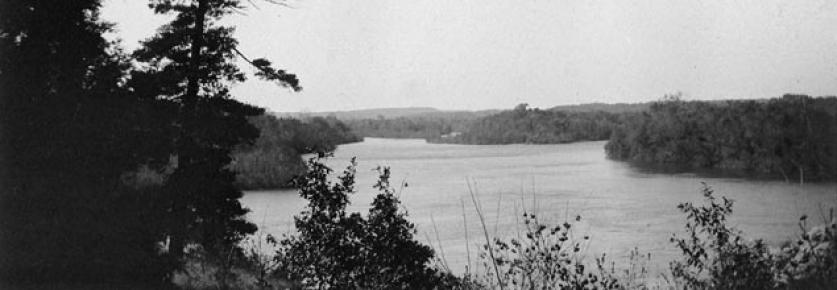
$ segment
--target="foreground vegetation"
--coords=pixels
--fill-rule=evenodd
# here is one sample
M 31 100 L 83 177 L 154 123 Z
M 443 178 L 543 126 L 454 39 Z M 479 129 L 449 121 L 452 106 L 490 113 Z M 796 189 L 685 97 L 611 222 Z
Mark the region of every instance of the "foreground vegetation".
M 535 213 L 524 211 L 520 221 L 521 233 L 511 238 L 495 237 L 485 227 L 482 247 L 477 251 L 478 267 L 466 269 L 464 274 L 454 275 L 432 248 L 415 240 L 416 229 L 407 219 L 389 179 L 389 168 L 379 168 L 379 180 L 373 187 L 379 191 L 366 214 L 347 212 L 346 207 L 355 189 L 354 177 L 356 165 L 353 161 L 333 182 L 328 179 L 332 170 L 321 163 L 322 155 L 309 160 L 308 173 L 296 181 L 300 196 L 308 201 L 308 206 L 295 217 L 296 232 L 280 237 L 260 236 L 267 247 L 250 247 L 251 251 L 232 264 L 240 269 L 221 283 L 215 274 L 202 277 L 207 289 L 221 285 L 241 289 L 308 288 L 499 289 L 829 289 L 837 280 L 837 222 L 832 215 L 822 218 L 821 225 L 810 227 L 808 217 L 801 216 L 799 237 L 772 249 L 759 239 L 750 240 L 743 233 L 726 224 L 733 211 L 734 201 L 716 195 L 706 184 L 702 190 L 703 202 L 699 204 L 683 203 L 676 207 L 685 215 L 684 232 L 672 236 L 671 241 L 682 254 L 659 276 L 651 276 L 648 270 L 650 254 L 632 251 L 626 267 L 617 268 L 605 253 L 592 253 L 587 249 L 592 234 L 581 234 L 575 230 L 582 216 L 556 223 L 546 223 Z M 472 192 L 472 202 L 484 228 L 485 224 L 480 203 Z M 208 263 L 217 269 L 222 265 Z
M 711 188 L 705 185 L 703 191 L 705 204 L 696 206 L 690 203 L 679 204 L 678 208 L 687 216 L 686 237 L 673 236 L 672 240 L 682 252 L 682 259 L 671 263 L 671 273 L 675 280 L 676 285 L 691 289 L 830 289 L 837 280 L 837 222 L 832 215 L 823 220 L 823 225 L 808 229 L 806 216 L 801 217 L 799 223 L 801 231 L 798 239 L 788 242 L 776 249 L 770 249 L 760 239 L 750 240 L 744 238 L 743 233 L 728 226 L 726 222 L 733 209 L 733 201 L 722 197 L 718 199 Z

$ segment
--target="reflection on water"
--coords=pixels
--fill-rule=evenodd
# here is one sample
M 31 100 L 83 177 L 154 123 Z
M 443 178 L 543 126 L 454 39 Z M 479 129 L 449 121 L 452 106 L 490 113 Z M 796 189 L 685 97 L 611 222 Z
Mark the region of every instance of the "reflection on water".
M 467 263 L 466 242 L 471 245 L 473 264 L 475 244 L 483 244 L 481 228 L 468 192 L 468 181 L 477 194 L 484 210 L 488 230 L 493 235 L 505 236 L 516 235 L 518 217 L 524 210 L 537 212 L 540 217 L 553 221 L 561 221 L 579 214 L 584 217 L 578 234 L 588 234 L 593 238 L 588 253 L 606 253 L 619 263 L 633 247 L 652 254 L 652 260 L 656 266 L 665 267 L 677 254 L 669 239 L 672 233 L 681 233 L 685 219 L 675 207 L 679 202 L 701 200 L 701 182 L 705 182 L 721 194 L 736 201 L 731 223 L 751 237 L 761 237 L 774 245 L 797 234 L 799 215 L 818 217 L 837 204 L 837 184 L 810 184 L 800 185 L 771 180 L 722 177 L 704 172 L 700 174 L 641 169 L 633 165 L 606 159 L 602 141 L 555 145 L 471 145 L 429 144 L 422 140 L 400 140 L 367 138 L 364 142 L 340 146 L 328 163 L 336 170 L 345 167 L 352 156 L 358 156 L 357 188 L 360 192 L 353 197 L 353 210 L 363 211 L 376 193 L 371 189 L 377 177 L 374 168 L 380 165 L 392 167 L 392 181 L 408 183 L 401 193 L 402 202 L 419 231 L 417 238 L 427 243 L 425 237 L 434 237 L 432 243 L 436 249 L 442 248 L 453 271 L 461 272 Z M 245 193 L 243 204 L 253 210 L 248 217 L 267 232 L 279 235 L 293 231 L 293 216 L 306 204 L 294 191 L 254 191 Z M 465 240 L 466 225 L 463 221 L 463 203 L 470 241 Z M 440 246 L 434 238 L 437 229 L 441 240 Z

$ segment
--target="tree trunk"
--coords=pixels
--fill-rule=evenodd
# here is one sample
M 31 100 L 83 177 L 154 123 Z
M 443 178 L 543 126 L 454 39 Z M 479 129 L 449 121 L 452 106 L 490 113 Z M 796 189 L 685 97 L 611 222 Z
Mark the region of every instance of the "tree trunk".
M 180 120 L 181 124 L 176 151 L 178 163 L 176 170 L 195 170 L 193 165 L 196 161 L 197 145 L 193 135 L 196 130 L 198 114 L 198 93 L 201 76 L 200 72 L 201 62 L 201 52 L 204 45 L 205 16 L 208 9 L 208 0 L 198 0 L 198 6 L 194 8 L 194 27 L 191 37 L 190 59 L 187 74 L 187 90 L 182 99 Z M 180 197 L 173 198 L 171 211 L 174 220 L 172 224 L 170 250 L 174 257 L 181 258 L 189 237 L 188 230 L 191 220 L 191 216 L 187 207 L 188 197 L 193 194 L 189 184 L 184 184 L 182 180 L 177 180 L 173 187 L 171 193 Z
M 198 6 L 195 10 L 194 21 L 195 19 L 195 24 L 191 39 L 190 61 L 188 75 L 187 91 L 184 100 L 184 104 L 188 110 L 190 106 L 194 106 L 197 100 L 198 88 L 199 90 L 200 71 L 201 51 L 204 44 L 203 34 L 204 34 L 205 15 L 208 9 L 208 0 L 198 0 Z

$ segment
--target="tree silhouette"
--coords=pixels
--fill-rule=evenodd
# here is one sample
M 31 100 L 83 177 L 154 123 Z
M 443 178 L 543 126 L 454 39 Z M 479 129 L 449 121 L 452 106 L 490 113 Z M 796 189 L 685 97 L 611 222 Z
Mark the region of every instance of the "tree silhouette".
M 0 18 L 0 91 L 2 95 L 0 109 L 0 249 L 0 289 L 5 284 L 34 283 L 79 283 L 162 284 L 168 269 L 164 260 L 157 258 L 157 243 L 161 233 L 155 228 L 154 193 L 137 194 L 139 190 L 124 180 L 142 164 L 153 166 L 168 158 L 156 140 L 165 140 L 165 126 L 156 121 L 168 112 L 166 105 L 139 99 L 120 86 L 128 66 L 124 55 L 101 36 L 111 27 L 98 20 L 99 0 L 53 2 L 35 1 L 4 1 Z
M 247 234 L 254 232 L 257 228 L 243 218 L 246 211 L 239 202 L 242 192 L 234 186 L 235 174 L 229 167 L 232 150 L 240 144 L 252 143 L 258 136 L 259 131 L 247 121 L 247 117 L 261 114 L 264 110 L 235 101 L 229 93 L 229 84 L 246 81 L 246 75 L 232 62 L 239 56 L 257 69 L 256 76 L 297 91 L 301 89 L 295 76 L 271 67 L 269 61 L 263 59 L 249 60 L 237 49 L 237 41 L 233 36 L 233 28 L 219 25 L 218 20 L 243 7 L 239 1 L 221 0 L 206 0 L 184 1 L 154 0 L 148 5 L 157 13 L 174 13 L 176 19 L 161 27 L 156 35 L 144 41 L 143 46 L 132 55 L 144 65 L 145 69 L 134 73 L 130 85 L 149 98 L 170 99 L 177 103 L 179 113 L 174 123 L 177 128 L 172 173 L 166 181 L 169 253 L 178 259 L 188 243 L 198 243 L 216 254 L 236 247 L 236 243 Z

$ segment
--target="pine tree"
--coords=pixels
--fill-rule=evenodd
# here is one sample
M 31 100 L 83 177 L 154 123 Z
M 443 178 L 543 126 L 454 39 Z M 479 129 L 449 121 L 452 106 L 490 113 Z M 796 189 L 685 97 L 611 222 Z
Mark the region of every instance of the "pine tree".
M 238 200 L 243 193 L 234 186 L 235 174 L 229 167 L 232 149 L 239 144 L 251 143 L 258 137 L 259 131 L 247 121 L 247 117 L 262 114 L 263 110 L 237 101 L 230 95 L 229 85 L 246 80 L 246 76 L 233 62 L 237 57 L 256 67 L 255 75 L 296 91 L 301 90 L 296 76 L 274 68 L 265 58 L 251 60 L 238 50 L 233 28 L 219 25 L 218 20 L 242 8 L 238 0 L 201 0 L 187 1 L 153 0 L 149 5 L 158 14 L 174 13 L 176 19 L 160 28 L 156 35 L 144 41 L 142 48 L 134 52 L 134 57 L 146 67 L 132 74 L 131 86 L 140 94 L 152 98 L 170 99 L 178 105 L 179 112 L 174 124 L 179 130 L 176 136 L 173 164 L 175 170 L 166 180 L 166 203 L 169 252 L 180 258 L 185 246 L 191 243 L 200 244 L 211 252 L 219 253 L 233 248 L 246 235 L 254 232 L 257 228 L 243 218 L 247 211 Z
M 123 182 L 123 177 L 142 164 L 151 164 L 167 155 L 149 145 L 152 134 L 164 139 L 150 126 L 157 117 L 150 117 L 149 112 L 165 112 L 156 104 L 138 100 L 120 86 L 127 66 L 124 56 L 101 36 L 111 27 L 98 19 L 99 0 L 53 1 L 4 1 L 0 11 L 0 91 L 4 95 L 0 99 L 0 234 L 0 289 L 7 284 L 146 284 L 160 285 L 166 275 L 166 268 L 156 254 L 159 232 L 154 227 L 150 194 L 139 195 Z

